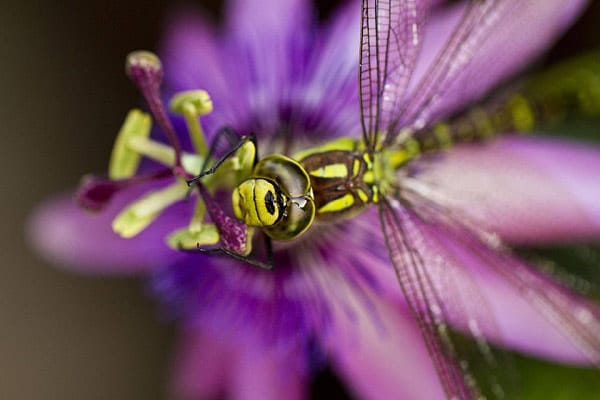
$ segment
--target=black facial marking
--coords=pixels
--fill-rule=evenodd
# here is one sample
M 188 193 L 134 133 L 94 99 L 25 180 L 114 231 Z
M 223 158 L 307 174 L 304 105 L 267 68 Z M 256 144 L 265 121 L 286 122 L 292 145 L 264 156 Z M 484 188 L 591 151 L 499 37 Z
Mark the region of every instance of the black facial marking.
M 268 212 L 272 215 L 275 213 L 275 199 L 272 192 L 269 189 L 266 194 L 264 199 L 265 203 L 265 206 Z
M 281 191 L 278 187 L 276 187 L 277 205 L 278 203 L 279 210 L 283 210 L 284 208 L 284 200 L 283 195 Z

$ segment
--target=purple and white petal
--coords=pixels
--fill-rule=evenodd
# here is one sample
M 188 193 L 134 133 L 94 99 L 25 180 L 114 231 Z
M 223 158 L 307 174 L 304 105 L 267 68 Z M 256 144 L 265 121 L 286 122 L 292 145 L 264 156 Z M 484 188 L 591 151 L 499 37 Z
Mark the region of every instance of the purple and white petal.
M 600 170 L 600 151 L 584 145 L 563 140 L 537 137 L 505 137 L 483 145 L 468 145 L 460 146 L 430 161 L 424 161 L 419 165 L 420 173 L 418 180 L 436 199 L 473 217 L 491 231 L 497 233 L 506 241 L 517 244 L 559 243 L 600 237 L 600 183 L 596 172 Z
M 412 318 L 406 309 L 378 300 L 375 306 L 380 319 L 380 324 L 373 323 L 372 317 L 366 314 L 364 308 L 357 307 L 358 312 L 353 320 L 349 320 L 342 310 L 335 309 L 333 313 L 334 324 L 332 333 L 322 339 L 322 345 L 327 352 L 338 372 L 346 381 L 359 398 L 372 399 L 386 399 L 399 398 L 408 400 L 425 399 L 445 399 L 444 394 L 438 380 L 437 375 L 419 331 Z
M 215 130 L 236 120 L 236 110 L 242 109 L 246 106 L 231 85 L 230 80 L 224 73 L 223 63 L 230 62 L 223 53 L 223 41 L 217 30 L 201 12 L 191 7 L 182 7 L 173 12 L 167 22 L 167 28 L 160 46 L 160 53 L 165 71 L 165 86 L 168 97 L 180 91 L 202 89 L 208 92 L 213 103 L 213 112 L 203 117 L 202 121 L 206 132 L 210 137 Z
M 225 258 L 210 258 L 197 253 L 157 271 L 152 281 L 152 291 L 168 308 L 168 312 L 185 320 L 194 321 L 204 328 L 220 332 L 259 331 L 266 347 L 271 347 L 306 341 L 316 333 L 323 335 L 331 328 L 330 309 L 335 303 L 350 315 L 354 312 L 351 305 L 345 302 L 347 297 L 353 298 L 353 303 L 368 309 L 371 301 L 366 294 L 367 290 L 392 297 L 399 294 L 393 271 L 389 265 L 385 248 L 374 212 L 369 212 L 366 216 L 350 223 L 332 227 L 315 228 L 314 236 L 310 239 L 295 243 L 292 248 L 277 251 L 275 255 L 276 268 L 270 272 Z M 355 249 L 351 255 L 347 248 Z
M 600 360 L 600 307 L 584 297 L 560 285 L 540 272 L 509 254 L 492 249 L 477 240 L 475 236 L 455 226 L 446 233 L 430 231 L 431 235 L 440 238 L 446 249 L 445 256 L 459 267 L 462 278 L 456 281 L 455 292 L 461 295 L 466 282 L 473 282 L 482 298 L 478 305 L 485 304 L 489 314 L 493 316 L 496 328 L 492 330 L 482 326 L 479 331 L 489 339 L 504 346 L 562 362 L 597 365 Z M 466 326 L 472 322 L 458 321 L 458 326 Z M 446 302 L 453 303 L 456 298 L 447 298 Z
M 148 188 L 130 188 L 117 194 L 110 204 L 101 212 L 92 214 L 81 209 L 70 196 L 60 196 L 46 202 L 35 211 L 28 224 L 28 234 L 33 245 L 49 260 L 59 266 L 85 273 L 106 274 L 130 274 L 145 273 L 176 258 L 180 257 L 179 253 L 169 248 L 165 241 L 168 234 L 185 225 L 193 209 L 193 204 L 179 203 L 169 208 L 152 224 L 145 230 L 132 239 L 123 239 L 113 232 L 111 225 L 113 219 L 127 204 L 143 195 Z
M 192 326 L 186 326 L 180 338 L 171 370 L 170 392 L 175 398 L 184 400 L 221 398 L 236 399 L 300 399 L 305 398 L 307 372 L 303 364 L 304 357 L 299 348 L 282 349 L 275 347 L 270 349 L 256 343 L 255 332 L 247 331 L 240 334 L 229 332 L 213 332 Z
M 403 226 L 402 241 L 419 253 L 421 277 L 431 290 L 435 290 L 439 304 L 423 302 L 424 298 L 419 296 L 413 306 L 424 311 L 430 307 L 443 308 L 443 317 L 454 326 L 476 337 L 480 336 L 502 345 L 565 362 L 586 363 L 597 363 L 600 359 L 600 308 L 582 296 L 557 284 L 520 260 L 486 242 L 467 226 L 465 216 L 449 214 L 454 210 L 424 209 L 425 199 L 421 197 L 417 215 L 407 211 L 399 213 Z M 404 310 L 408 310 L 406 301 L 393 274 L 388 275 L 388 283 L 393 283 L 392 287 L 381 285 L 387 272 L 385 262 L 370 268 L 379 284 L 370 286 L 378 288 L 377 295 L 397 305 Z M 397 268 L 411 270 L 410 259 L 404 258 Z
M 357 81 L 358 73 L 357 56 L 360 37 L 360 4 L 353 1 L 336 11 L 329 22 L 319 29 L 307 68 L 306 82 L 295 90 L 293 94 L 295 104 L 300 108 L 304 126 L 308 133 L 325 134 L 329 136 L 354 136 L 358 137 L 360 129 L 360 115 L 358 111 L 358 86 Z
M 212 335 L 195 328 L 186 328 L 179 339 L 171 369 L 171 379 L 169 391 L 176 399 L 187 400 L 217 398 L 224 395 L 230 377 L 231 364 L 235 357 L 233 346 L 221 337 Z
M 312 22 L 311 7 L 306 0 L 279 1 L 275 0 L 232 0 L 228 2 L 224 37 L 227 62 L 223 64 L 224 72 L 228 77 L 233 96 L 237 96 L 244 105 L 236 119 L 239 128 L 253 130 L 262 136 L 275 134 L 280 125 L 289 117 L 289 107 L 292 89 L 303 77 L 310 41 L 309 26 Z
M 244 347 L 239 349 L 237 356 L 231 367 L 231 380 L 228 388 L 229 398 L 233 400 L 276 400 L 281 399 L 300 400 L 306 398 L 307 386 L 306 370 L 302 364 L 305 356 L 302 352 L 304 349 L 291 348 L 286 350 L 282 350 L 275 347 L 271 349 L 266 349 L 261 345 L 253 343 L 241 343 Z

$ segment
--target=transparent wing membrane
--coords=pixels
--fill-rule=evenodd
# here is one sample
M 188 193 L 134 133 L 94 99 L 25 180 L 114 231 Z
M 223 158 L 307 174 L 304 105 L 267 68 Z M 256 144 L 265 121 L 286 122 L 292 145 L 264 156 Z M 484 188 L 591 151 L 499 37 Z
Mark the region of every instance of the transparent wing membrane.
M 427 115 L 429 110 L 443 95 L 452 82 L 454 77 L 470 62 L 479 46 L 487 37 L 501 11 L 507 7 L 509 2 L 481 0 L 473 0 L 468 5 L 463 17 L 441 52 L 434 61 L 415 91 L 413 96 L 402 111 L 402 123 L 416 125 L 412 128 L 420 128 L 421 121 Z M 391 135 L 387 142 L 391 141 Z
M 360 98 L 363 138 L 368 149 L 375 150 L 380 132 L 387 132 L 397 121 L 399 107 L 416 61 L 421 42 L 422 31 L 430 2 L 413 0 L 399 1 L 363 0 L 362 5 L 361 38 L 359 72 Z
M 545 247 L 541 247 L 518 248 L 517 253 L 525 259 L 529 261 L 540 269 L 565 285 L 588 297 L 600 300 L 600 270 L 598 267 L 600 264 L 600 245 L 590 243 L 588 244 L 571 244 L 549 248 Z
M 464 267 L 460 259 L 445 242 L 441 231 L 433 224 L 411 209 L 411 205 L 399 198 L 390 202 L 384 201 L 380 206 L 380 216 L 393 264 L 406 299 L 412 310 L 439 374 L 440 380 L 448 398 L 473 399 L 485 398 L 492 399 L 516 398 L 518 394 L 517 378 L 514 372 L 512 356 L 508 351 L 495 345 L 503 345 L 503 338 L 491 308 L 476 282 Z
M 423 218 L 434 224 L 439 231 L 452 238 L 460 244 L 461 248 L 508 286 L 538 311 L 559 333 L 573 344 L 588 361 L 596 366 L 600 366 L 600 307 L 565 285 L 560 284 L 532 266 L 515 257 L 510 250 L 500 244 L 497 238 L 478 228 L 476 223 L 463 213 L 447 207 L 414 193 L 404 193 L 403 197 L 409 199 L 412 208 Z
M 538 56 L 564 26 L 564 21 L 568 20 L 568 16 L 574 14 L 573 2 L 566 3 L 557 0 L 498 1 L 490 0 L 472 0 L 465 5 L 460 19 L 446 43 L 438 54 L 421 80 L 402 106 L 399 125 L 409 131 L 416 131 L 439 119 L 453 114 L 474 101 L 479 100 L 498 84 L 503 78 L 514 74 L 526 66 L 525 60 L 530 60 Z M 513 35 L 516 31 L 528 36 L 526 40 L 520 40 Z M 396 131 L 387 137 L 387 143 L 391 143 L 398 132 Z

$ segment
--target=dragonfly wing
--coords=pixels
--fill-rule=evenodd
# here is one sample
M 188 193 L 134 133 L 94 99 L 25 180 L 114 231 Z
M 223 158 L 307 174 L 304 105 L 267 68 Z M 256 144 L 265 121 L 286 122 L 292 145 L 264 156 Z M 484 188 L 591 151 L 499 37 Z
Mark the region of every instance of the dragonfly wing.
M 452 238 L 481 266 L 491 273 L 490 277 L 496 279 L 523 299 L 580 352 L 581 356 L 596 366 L 600 366 L 600 306 L 579 294 L 565 284 L 553 279 L 539 270 L 514 256 L 509 249 L 503 246 L 495 236 L 481 229 L 479 224 L 463 212 L 443 205 L 419 194 L 406 192 L 402 198 L 409 199 L 411 206 L 421 217 L 430 221 L 445 235 Z
M 441 256 L 443 249 L 425 223 L 413 212 L 394 200 L 384 199 L 379 206 L 379 215 L 390 257 L 403 293 L 422 335 L 447 397 L 459 399 L 474 399 L 486 395 L 492 398 L 502 398 L 511 385 L 510 368 L 506 368 L 506 355 L 500 351 L 492 349 L 486 341 L 485 336 L 500 337 L 493 315 L 486 305 L 485 299 L 469 276 L 452 259 Z M 467 333 L 473 340 L 469 341 L 461 332 Z M 450 330 L 447 323 L 452 323 L 456 330 Z
M 556 0 L 470 0 L 450 37 L 402 108 L 400 125 L 415 130 L 421 129 L 437 119 L 444 117 L 449 113 L 458 111 L 469 103 L 480 98 L 503 78 L 513 74 L 527 65 L 548 46 L 577 14 L 585 3 L 580 1 L 567 2 Z M 386 142 L 391 143 L 394 135 L 390 135 Z
M 505 1 L 472 0 L 467 7 L 463 16 L 441 52 L 437 57 L 414 92 L 414 96 L 404 107 L 402 111 L 402 120 L 404 124 L 413 124 L 412 129 L 419 129 L 424 123 L 425 116 L 430 108 L 441 99 L 448 86 L 453 82 L 453 78 L 470 62 L 482 42 L 486 39 L 498 16 L 499 12 L 513 2 Z
M 429 7 L 428 1 L 405 0 L 401 1 L 383 0 L 362 0 L 361 36 L 359 72 L 360 98 L 363 138 L 367 148 L 373 150 L 377 144 L 380 131 L 387 131 L 396 115 L 415 64 L 422 39 L 422 32 Z
M 533 265 L 539 265 L 556 279 L 567 284 L 587 297 L 600 299 L 600 260 L 600 245 L 595 243 L 573 244 L 570 243 L 563 246 L 554 246 L 550 248 L 539 247 L 519 248 L 517 253 Z M 567 264 L 569 268 L 564 268 Z

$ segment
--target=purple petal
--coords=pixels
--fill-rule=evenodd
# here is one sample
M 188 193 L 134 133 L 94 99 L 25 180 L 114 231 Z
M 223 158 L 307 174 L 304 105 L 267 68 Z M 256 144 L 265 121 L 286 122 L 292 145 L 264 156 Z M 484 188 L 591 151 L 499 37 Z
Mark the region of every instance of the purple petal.
M 185 7 L 174 12 L 167 22 L 167 28 L 160 46 L 160 54 L 162 58 L 165 71 L 165 85 L 169 96 L 179 91 L 201 89 L 208 91 L 213 102 L 214 110 L 211 114 L 204 116 L 202 120 L 208 134 L 212 135 L 215 130 L 224 125 L 235 122 L 235 111 L 245 106 L 239 97 L 234 94 L 228 78 L 224 73 L 223 63 L 232 61 L 224 59 L 223 50 L 223 42 L 217 35 L 215 29 L 205 16 L 197 10 L 190 7 Z
M 418 329 L 409 315 L 400 307 L 394 308 L 389 303 L 377 302 L 377 312 L 381 320 L 381 324 L 374 324 L 371 317 L 364 313 L 356 315 L 356 321 L 349 321 L 341 310 L 335 310 L 333 332 L 323 340 L 322 346 L 328 351 L 337 370 L 360 398 L 375 399 L 441 399 L 445 398 L 436 373 Z M 357 310 L 364 310 L 357 306 Z
M 488 313 L 492 315 L 497 325 L 497 331 L 483 329 L 486 337 L 505 346 L 563 362 L 597 364 L 600 359 L 600 307 L 581 296 L 557 284 L 531 267 L 511 256 L 485 247 L 484 243 L 473 241 L 474 237 L 459 230 L 451 230 L 442 240 L 446 245 L 446 256 L 462 267 L 464 276 L 461 282 L 472 280 L 484 300 L 479 303 L 488 305 Z M 438 237 L 445 235 L 438 233 Z
M 251 343 L 244 344 L 244 348 L 240 350 L 234 364 L 230 366 L 232 375 L 229 390 L 230 398 L 234 400 L 277 400 L 281 399 L 300 400 L 306 397 L 306 377 L 299 367 L 303 357 L 300 352 L 292 350 L 285 352 L 275 349 L 267 350 L 261 345 Z
M 479 2 L 472 9 L 491 10 L 473 18 L 473 27 L 464 38 L 458 42 L 457 51 L 442 60 L 436 58 L 444 47 L 454 27 L 460 26 L 466 6 L 465 2 L 440 11 L 432 16 L 423 46 L 423 52 L 412 81 L 413 93 L 408 99 L 406 118 L 412 123 L 416 119 L 422 119 L 426 122 L 458 110 L 474 100 L 479 98 L 502 81 L 527 66 L 556 40 L 581 12 L 587 2 L 580 0 L 567 2 L 556 0 L 537 0 L 533 1 L 513 0 L 501 2 Z M 433 91 L 429 92 L 424 86 L 416 86 L 423 80 Z M 429 67 L 440 69 L 440 75 L 433 74 Z
M 205 16 L 194 9 L 185 8 L 178 10 L 172 14 L 167 22 L 167 28 L 160 45 L 165 73 L 165 80 L 170 89 L 174 91 L 188 90 L 196 88 L 202 88 L 209 91 L 213 97 L 222 98 L 226 93 L 227 87 L 220 63 L 221 56 L 218 45 L 215 29 Z
M 55 264 L 87 273 L 101 273 L 132 274 L 149 271 L 158 266 L 171 261 L 178 253 L 168 248 L 164 239 L 169 233 L 182 226 L 192 212 L 192 204 L 179 203 L 166 210 L 158 219 L 139 235 L 131 239 L 122 239 L 111 230 L 111 222 L 120 210 L 130 202 L 139 197 L 146 191 L 141 188 L 134 188 L 117 194 L 109 206 L 102 212 L 91 214 L 79 208 L 71 197 L 63 196 L 49 200 L 37 209 L 29 222 L 28 231 L 31 241 L 41 254 Z
M 152 280 L 152 290 L 166 307 L 169 314 L 199 324 L 206 329 L 220 332 L 259 331 L 265 348 L 285 347 L 292 343 L 304 342 L 316 334 L 325 335 L 331 325 L 329 309 L 335 305 L 346 310 L 350 316 L 353 312 L 353 304 L 346 304 L 346 298 L 351 298 L 362 307 L 369 308 L 369 301 L 362 288 L 371 288 L 376 291 L 398 292 L 393 271 L 387 264 L 387 255 L 376 220 L 372 218 L 360 218 L 352 224 L 324 227 L 315 232 L 316 240 L 306 240 L 286 249 L 275 252 L 275 268 L 270 272 L 226 258 L 212 258 L 194 254 L 157 271 Z M 345 250 L 350 247 L 356 250 L 352 255 Z M 276 250 L 285 243 L 275 243 Z M 365 215 L 376 216 L 375 212 Z M 260 240 L 254 244 L 260 246 Z
M 279 1 L 275 0 L 230 0 L 228 8 L 226 26 L 226 34 L 228 62 L 223 66 L 230 81 L 230 87 L 235 89 L 233 95 L 243 102 L 247 113 L 245 123 L 257 132 L 274 134 L 280 124 L 280 120 L 289 105 L 292 88 L 301 79 L 306 60 L 309 36 L 308 26 L 311 21 L 311 10 L 306 0 Z
M 217 336 L 210 335 L 197 329 L 186 329 L 179 341 L 172 367 L 170 392 L 178 399 L 203 399 L 223 397 L 230 374 L 231 365 L 234 355 L 230 345 Z
M 325 132 L 329 135 L 336 136 L 359 134 L 360 126 L 360 115 L 358 111 L 358 46 L 360 38 L 360 5 L 355 2 L 351 2 L 338 10 L 330 22 L 321 29 L 317 36 L 316 40 L 307 69 L 307 83 L 293 94 L 300 104 L 307 129 L 316 132 Z
M 418 251 L 424 263 L 423 269 L 436 289 L 450 323 L 470 333 L 481 334 L 491 340 L 509 347 L 562 361 L 582 363 L 598 362 L 600 355 L 600 332 L 593 324 L 600 326 L 600 309 L 583 297 L 563 288 L 511 256 L 489 248 L 461 225 L 462 221 L 452 221 L 447 225 L 433 225 L 422 221 L 405 219 L 403 223 L 405 231 L 403 240 L 407 240 L 410 246 Z M 403 310 L 407 310 L 406 303 L 396 279 L 390 272 L 385 261 L 376 265 L 370 265 L 369 269 L 377 279 L 378 285 L 374 286 L 378 295 L 395 303 Z M 438 213 L 428 215 L 427 221 L 444 220 L 447 216 Z M 372 232 L 372 241 L 383 240 L 377 232 Z M 341 324 L 335 317 L 331 325 L 335 328 Z M 373 245 L 372 249 L 376 254 L 384 251 Z M 376 321 L 384 320 L 388 317 L 384 312 Z M 377 315 L 382 313 L 370 309 L 370 315 Z M 361 252 L 355 251 L 353 257 L 360 257 Z M 387 285 L 381 285 L 388 273 Z M 441 229 L 449 225 L 451 229 Z
M 596 172 L 600 170 L 600 151 L 583 145 L 556 139 L 505 137 L 484 145 L 461 146 L 452 150 L 440 158 L 421 165 L 423 172 L 418 179 L 425 183 L 449 204 L 476 218 L 492 231 L 500 234 L 502 238 L 512 243 L 537 243 L 573 241 L 600 237 L 600 183 Z
M 267 400 L 272 399 L 304 399 L 306 374 L 300 369 L 302 358 L 300 353 L 292 348 L 285 351 L 276 348 L 268 349 L 256 342 L 251 331 L 239 332 L 233 336 L 221 332 L 216 333 L 188 327 L 181 338 L 172 370 L 171 391 L 177 399 L 191 399 L 218 398 Z

